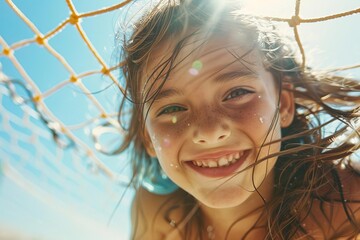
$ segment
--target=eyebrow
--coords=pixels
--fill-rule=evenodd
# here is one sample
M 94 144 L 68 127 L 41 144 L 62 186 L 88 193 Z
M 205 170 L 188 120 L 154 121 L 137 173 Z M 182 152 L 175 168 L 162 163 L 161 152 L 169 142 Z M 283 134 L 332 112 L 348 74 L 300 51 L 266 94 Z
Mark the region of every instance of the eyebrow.
M 182 92 L 178 90 L 173 88 L 170 88 L 159 92 L 155 97 L 155 101 L 157 101 L 164 98 L 168 98 L 173 96 L 176 95 L 182 95 Z
M 258 76 L 254 73 L 250 71 L 243 70 L 239 70 L 237 71 L 233 71 L 224 73 L 217 75 L 214 79 L 214 81 L 218 83 L 219 82 L 224 82 L 235 79 L 238 79 L 251 77 L 255 77 Z

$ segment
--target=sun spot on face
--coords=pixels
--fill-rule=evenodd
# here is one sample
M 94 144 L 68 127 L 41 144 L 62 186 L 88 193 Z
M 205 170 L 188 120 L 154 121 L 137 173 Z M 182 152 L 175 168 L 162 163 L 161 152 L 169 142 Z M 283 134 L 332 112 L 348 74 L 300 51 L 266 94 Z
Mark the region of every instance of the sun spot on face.
M 163 146 L 165 147 L 169 147 L 170 145 L 170 140 L 168 138 L 164 138 L 163 141 Z

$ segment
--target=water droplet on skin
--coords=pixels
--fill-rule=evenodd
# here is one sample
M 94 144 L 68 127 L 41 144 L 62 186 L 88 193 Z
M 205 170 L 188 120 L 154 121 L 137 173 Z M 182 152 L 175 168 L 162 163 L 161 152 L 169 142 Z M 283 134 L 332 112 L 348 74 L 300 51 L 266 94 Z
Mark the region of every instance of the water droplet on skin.
M 177 117 L 175 116 L 173 116 L 171 120 L 171 121 L 174 125 L 177 121 Z
M 191 124 L 189 123 L 187 125 L 189 128 Z
M 170 163 L 170 167 L 175 167 L 177 170 L 179 166 L 174 164 Z
M 258 98 L 261 99 L 261 95 L 258 95 Z
M 261 123 L 264 123 L 264 121 L 263 117 L 260 117 L 259 120 Z

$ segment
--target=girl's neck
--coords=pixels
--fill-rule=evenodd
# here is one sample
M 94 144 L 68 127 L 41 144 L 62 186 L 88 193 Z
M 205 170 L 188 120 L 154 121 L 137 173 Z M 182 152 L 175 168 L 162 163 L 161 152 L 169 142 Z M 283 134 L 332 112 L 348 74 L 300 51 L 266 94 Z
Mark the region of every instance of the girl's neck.
M 200 204 L 201 215 L 204 228 L 203 230 L 206 240 L 208 233 L 207 229 L 212 231 L 210 233 L 215 235 L 215 239 L 224 239 L 227 235 L 227 239 L 234 239 L 230 236 L 236 235 L 238 240 L 238 238 L 245 235 L 250 230 L 260 227 L 262 227 L 257 230 L 252 231 L 250 239 L 254 237 L 253 233 L 260 234 L 266 234 L 264 226 L 266 225 L 266 210 L 264 207 L 267 201 L 271 198 L 273 190 L 273 173 L 270 172 L 263 184 L 257 189 L 261 196 L 255 191 L 246 201 L 236 207 L 216 209 L 208 207 L 202 204 Z M 263 239 L 263 237 L 257 239 Z

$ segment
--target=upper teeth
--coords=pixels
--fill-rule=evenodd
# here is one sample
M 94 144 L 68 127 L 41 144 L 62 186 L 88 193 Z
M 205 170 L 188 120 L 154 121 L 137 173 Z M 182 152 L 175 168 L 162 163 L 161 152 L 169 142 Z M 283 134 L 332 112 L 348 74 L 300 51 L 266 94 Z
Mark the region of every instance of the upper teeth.
M 231 164 L 236 162 L 239 158 L 243 156 L 244 152 L 242 151 L 243 152 L 239 152 L 223 156 L 217 159 L 210 159 L 194 160 L 191 162 L 195 165 L 201 167 L 206 167 L 210 168 L 227 166 Z

